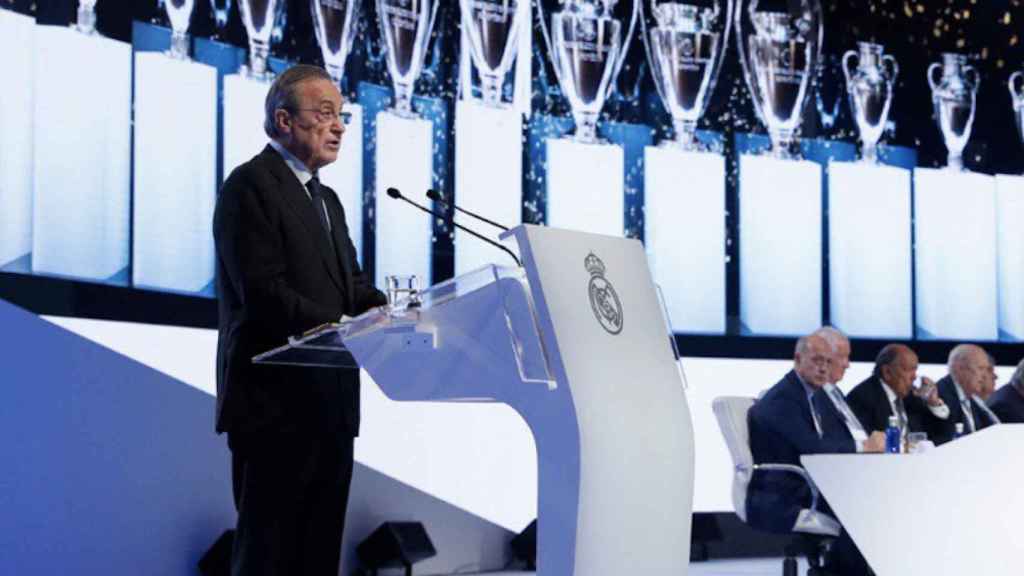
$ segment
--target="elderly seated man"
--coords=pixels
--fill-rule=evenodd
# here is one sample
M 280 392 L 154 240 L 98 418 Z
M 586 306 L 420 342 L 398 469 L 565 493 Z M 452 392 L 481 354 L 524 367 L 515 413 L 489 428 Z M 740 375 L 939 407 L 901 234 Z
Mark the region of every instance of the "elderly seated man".
M 1021 360 L 1008 384 L 996 390 L 987 401 L 988 406 L 1002 423 L 1024 423 L 1024 360 Z
M 828 425 L 841 419 L 821 390 L 829 381 L 833 351 L 827 340 L 818 333 L 799 339 L 794 356 L 794 367 L 753 406 L 748 415 L 751 450 L 755 463 L 780 463 L 800 466 L 800 456 L 804 454 L 833 453 L 878 452 L 884 451 L 884 434 L 876 432 L 863 441 L 857 442 L 845 427 Z M 811 504 L 811 492 L 800 476 L 784 472 L 759 471 L 753 475 L 747 493 L 747 520 L 753 527 L 787 534 L 802 520 Z M 830 567 L 842 574 L 865 574 L 869 569 L 844 530 L 834 549 Z M 832 513 L 826 504 L 821 505 L 822 511 Z
M 909 432 L 926 432 L 931 437 L 942 434 L 945 429 L 945 422 L 950 416 L 950 410 L 939 396 L 935 385 L 928 377 L 922 377 L 922 385 L 918 394 L 912 394 L 913 384 L 917 377 L 918 357 L 909 347 L 901 344 L 889 344 L 880 351 L 876 358 L 872 376 L 857 385 L 846 398 L 850 406 L 867 430 L 884 431 L 891 416 L 896 416 L 900 424 L 901 433 L 904 437 Z
M 949 374 L 937 382 L 939 395 L 950 410 L 950 417 L 945 421 L 945 425 L 933 439 L 937 445 L 951 440 L 955 435 L 956 424 L 963 424 L 963 434 L 969 434 L 998 423 L 999 419 L 988 408 L 980 396 L 987 380 L 991 375 L 988 355 L 981 347 L 971 344 L 960 344 L 951 350 L 948 360 Z

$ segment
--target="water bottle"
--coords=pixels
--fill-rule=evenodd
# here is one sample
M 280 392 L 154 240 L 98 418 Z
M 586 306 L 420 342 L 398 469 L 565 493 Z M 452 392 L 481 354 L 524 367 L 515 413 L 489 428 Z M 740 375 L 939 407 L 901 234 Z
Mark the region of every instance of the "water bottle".
M 901 433 L 898 416 L 889 416 L 888 425 L 885 432 L 886 436 L 886 452 L 891 453 L 900 453 Z
M 957 422 L 955 425 L 955 431 L 953 439 L 958 439 L 964 435 L 964 426 L 963 422 Z

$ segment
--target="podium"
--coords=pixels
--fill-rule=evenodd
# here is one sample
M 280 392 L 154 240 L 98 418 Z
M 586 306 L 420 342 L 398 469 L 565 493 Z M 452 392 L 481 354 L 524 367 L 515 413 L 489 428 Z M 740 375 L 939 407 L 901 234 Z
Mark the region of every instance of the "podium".
M 1024 554 L 1024 540 L 1020 536 L 1024 523 L 1024 499 L 1020 498 L 1018 466 L 1013 453 L 1024 440 L 1024 424 L 990 427 L 924 453 L 901 455 L 807 455 L 800 459 L 877 576 L 896 576 L 901 574 L 1010 576 L 1020 574 L 1020 559 Z
M 693 430 L 679 366 L 671 344 L 669 328 L 640 241 L 522 224 L 501 236 L 518 244 L 524 268 L 484 267 L 429 288 L 416 297 L 368 312 L 342 325 L 324 327 L 253 360 L 257 361 L 313 365 L 362 366 L 391 400 L 402 401 L 501 402 L 510 405 L 524 420 L 534 436 L 538 461 L 537 574 L 549 576 L 608 576 L 626 574 L 685 575 L 688 571 L 694 472 Z

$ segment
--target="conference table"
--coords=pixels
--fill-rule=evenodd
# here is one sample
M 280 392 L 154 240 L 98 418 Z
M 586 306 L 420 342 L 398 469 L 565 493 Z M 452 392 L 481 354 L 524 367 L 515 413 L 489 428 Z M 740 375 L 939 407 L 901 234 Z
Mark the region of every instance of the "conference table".
M 1024 424 L 994 426 L 930 450 L 914 454 L 838 454 L 802 456 L 801 461 L 877 576 L 893 576 L 905 574 L 1015 576 L 1021 574 L 1024 551 L 1024 463 L 1021 458 L 1024 445 Z

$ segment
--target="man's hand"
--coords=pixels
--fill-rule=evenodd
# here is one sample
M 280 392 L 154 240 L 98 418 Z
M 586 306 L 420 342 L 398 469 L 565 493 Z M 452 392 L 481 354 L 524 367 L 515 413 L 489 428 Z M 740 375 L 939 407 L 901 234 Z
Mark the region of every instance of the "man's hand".
M 875 431 L 870 435 L 868 439 L 863 442 L 863 452 L 868 453 L 880 453 L 885 451 L 886 439 L 885 433 L 880 431 Z
M 931 379 L 925 376 L 921 377 L 922 388 L 927 391 L 924 397 L 925 401 L 931 406 L 937 407 L 945 404 L 939 396 L 937 387 Z

